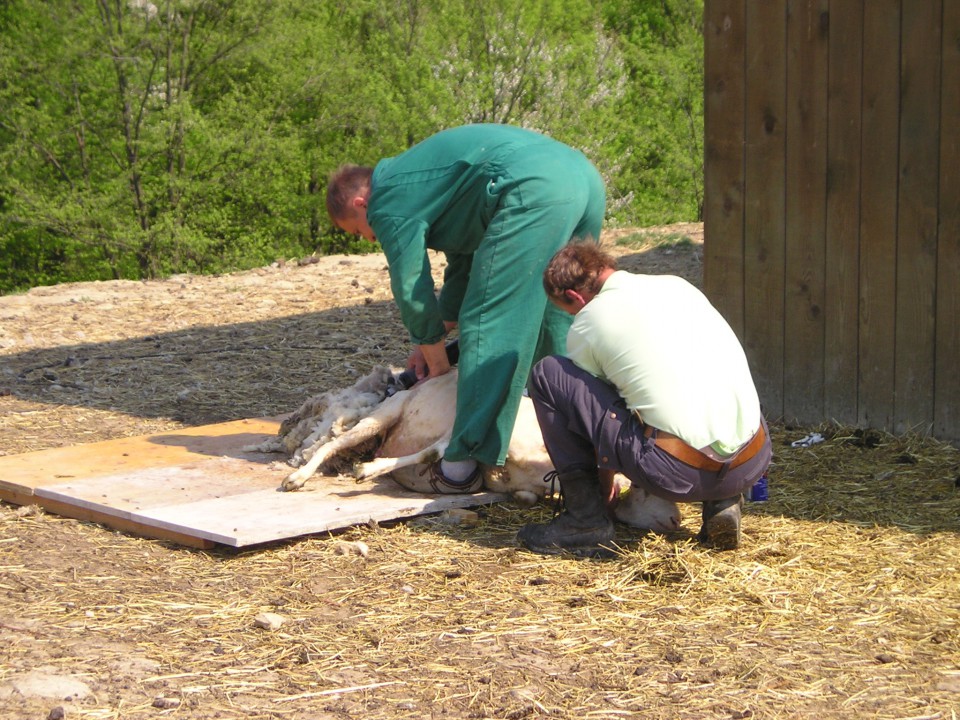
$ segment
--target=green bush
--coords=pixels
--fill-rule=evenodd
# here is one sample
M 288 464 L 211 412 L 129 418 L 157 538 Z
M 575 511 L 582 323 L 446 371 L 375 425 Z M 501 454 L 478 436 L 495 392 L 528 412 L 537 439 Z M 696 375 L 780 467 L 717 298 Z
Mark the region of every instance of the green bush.
M 312 254 L 369 252 L 373 246 L 335 231 L 326 217 L 323 200 L 327 175 L 344 161 L 373 164 L 444 128 L 470 122 L 504 122 L 537 129 L 584 150 L 599 167 L 608 185 L 610 224 L 645 225 L 699 219 L 702 212 L 702 0 L 425 0 L 330 2 L 283 0 L 175 0 L 136 8 L 125 2 L 72 3 L 65 0 L 11 0 L 0 7 L 0 293 L 71 280 L 159 277 L 178 272 L 224 272 Z

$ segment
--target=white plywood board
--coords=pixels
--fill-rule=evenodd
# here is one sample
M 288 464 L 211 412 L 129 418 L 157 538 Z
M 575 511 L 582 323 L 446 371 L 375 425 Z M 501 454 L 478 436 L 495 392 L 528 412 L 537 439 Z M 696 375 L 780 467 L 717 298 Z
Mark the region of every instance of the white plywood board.
M 507 495 L 486 492 L 469 495 L 425 495 L 406 491 L 388 478 L 359 482 L 347 477 L 314 476 L 301 491 L 280 492 L 281 481 L 293 470 L 278 456 L 244 451 L 242 447 L 268 439 L 279 425 L 274 418 L 206 426 L 181 432 L 129 438 L 0 458 L 0 498 L 15 502 L 32 502 L 58 513 L 89 520 L 144 535 L 176 540 L 202 547 L 215 543 L 239 547 L 331 531 L 374 521 L 380 522 L 505 500 Z

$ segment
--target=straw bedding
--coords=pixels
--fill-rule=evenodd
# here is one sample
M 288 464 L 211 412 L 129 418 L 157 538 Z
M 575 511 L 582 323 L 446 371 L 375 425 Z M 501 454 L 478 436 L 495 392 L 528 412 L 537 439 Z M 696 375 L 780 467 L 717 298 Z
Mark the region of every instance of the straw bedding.
M 960 695 L 960 451 L 931 439 L 838 427 L 798 428 L 774 426 L 776 456 L 767 503 L 747 503 L 742 550 L 720 554 L 697 546 L 698 506 L 684 506 L 684 530 L 665 538 L 619 529 L 620 557 L 602 562 L 535 556 L 517 548 L 514 533 L 525 522 L 548 519 L 549 507 L 524 510 L 505 504 L 482 508 L 476 526 L 450 524 L 438 515 L 249 549 L 195 551 L 7 504 L 0 509 L 0 717 L 149 718 L 592 718 L 957 718 Z M 402 363 L 408 346 L 390 295 L 382 255 L 293 262 L 217 278 L 181 277 L 150 283 L 84 283 L 0 298 L 0 450 L 13 453 L 294 410 L 308 395 L 350 383 L 376 363 Z M 617 247 L 626 268 L 675 273 L 700 280 L 699 226 L 678 229 L 694 242 Z M 87 697 L 39 698 L 4 692 L 7 681 L 35 669 L 78 678 L 92 689 Z M 825 440 L 808 448 L 790 445 L 816 430 Z M 278 628 L 257 621 L 264 612 L 281 616 Z

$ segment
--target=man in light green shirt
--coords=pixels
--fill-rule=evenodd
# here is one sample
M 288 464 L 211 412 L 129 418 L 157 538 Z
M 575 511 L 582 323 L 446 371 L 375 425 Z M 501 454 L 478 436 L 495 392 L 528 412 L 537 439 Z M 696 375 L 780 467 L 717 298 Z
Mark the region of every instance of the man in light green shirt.
M 535 366 L 531 375 L 531 394 L 547 449 L 556 468 L 567 510 L 547 525 L 528 525 L 517 535 L 521 543 L 537 552 L 575 551 L 591 553 L 615 537 L 606 509 L 604 481 L 619 471 L 650 494 L 674 501 L 698 501 L 704 503 L 700 540 L 717 548 L 731 549 L 739 546 L 742 493 L 762 477 L 773 455 L 757 394 L 742 346 L 731 328 L 700 291 L 682 278 L 633 274 L 616 270 L 615 260 L 593 244 L 573 243 L 557 253 L 544 272 L 544 287 L 553 304 L 575 317 L 567 337 L 567 357 L 548 357 Z
M 549 354 L 563 351 L 570 318 L 547 301 L 541 286 L 542 273 L 552 255 L 572 237 L 598 239 L 605 211 L 605 189 L 599 173 L 581 152 L 538 133 L 510 126 L 479 124 L 443 130 L 399 155 L 379 161 L 375 168 L 345 165 L 329 179 L 326 206 L 333 222 L 343 230 L 380 242 L 387 259 L 394 298 L 415 349 L 407 362 L 420 378 L 440 376 L 451 368 L 443 346 L 446 334 L 456 328 L 459 332 L 459 368 L 456 418 L 445 457 L 429 468 L 431 486 L 438 492 L 474 492 L 483 486 L 478 463 L 502 466 L 532 362 Z M 442 289 L 435 293 L 428 250 L 443 251 L 447 261 Z
M 741 344 L 731 328 L 701 292 L 684 279 L 674 276 L 637 275 L 618 270 L 609 274 L 598 294 L 577 315 L 567 337 L 567 354 L 576 364 L 617 387 L 628 408 L 638 414 L 646 424 L 678 436 L 694 448 L 708 448 L 717 459 L 730 456 L 753 436 L 760 424 L 760 403 Z

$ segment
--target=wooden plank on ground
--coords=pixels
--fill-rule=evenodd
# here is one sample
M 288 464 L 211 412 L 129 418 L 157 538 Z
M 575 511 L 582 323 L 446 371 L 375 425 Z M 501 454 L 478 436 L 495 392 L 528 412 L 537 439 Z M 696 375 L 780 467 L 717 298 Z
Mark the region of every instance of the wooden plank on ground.
M 934 393 L 934 431 L 937 436 L 960 444 L 960 375 L 957 371 L 957 360 L 960 356 L 960 283 L 956 282 L 960 275 L 960 154 L 960 93 L 956 92 L 960 84 L 960 2 L 945 2 L 943 17 L 943 54 L 941 88 L 940 186 L 936 304 L 937 310 L 936 331 L 937 349 Z
M 746 131 L 744 238 L 744 266 L 745 272 L 743 341 L 766 417 L 771 421 L 781 418 L 783 413 L 784 317 L 785 149 L 786 113 L 784 88 L 786 79 L 786 0 L 772 0 L 752 6 L 746 29 Z
M 858 374 L 859 254 L 860 233 L 861 95 L 863 64 L 863 6 L 861 2 L 833 2 L 831 6 L 829 50 L 828 128 L 826 219 L 825 307 L 824 418 L 855 426 L 857 419 L 857 384 L 854 380 Z
M 291 471 L 280 456 L 243 450 L 244 446 L 261 443 L 276 434 L 280 422 L 274 417 L 198 427 L 180 431 L 0 457 L 0 499 L 19 504 L 33 503 L 57 514 L 95 522 L 129 532 L 197 547 L 210 547 L 216 543 L 238 547 L 326 532 L 374 521 L 380 522 L 504 500 L 508 496 L 495 493 L 434 496 L 408 492 L 388 478 L 358 482 L 350 478 L 315 475 L 303 490 L 291 493 L 279 491 L 281 482 Z
M 65 478 L 98 476 L 155 467 L 165 467 L 208 456 L 231 455 L 245 457 L 242 449 L 245 445 L 260 443 L 275 435 L 280 425 L 280 418 L 263 418 L 242 420 L 183 429 L 177 431 L 50 449 L 0 457 L 0 494 L 32 495 L 35 488 L 62 484 Z
M 927 432 L 932 428 L 936 313 L 937 246 L 939 185 L 940 90 L 942 6 L 940 0 L 904 3 L 902 25 L 900 156 L 898 215 L 896 308 L 895 400 L 894 431 L 900 433 L 910 430 Z

